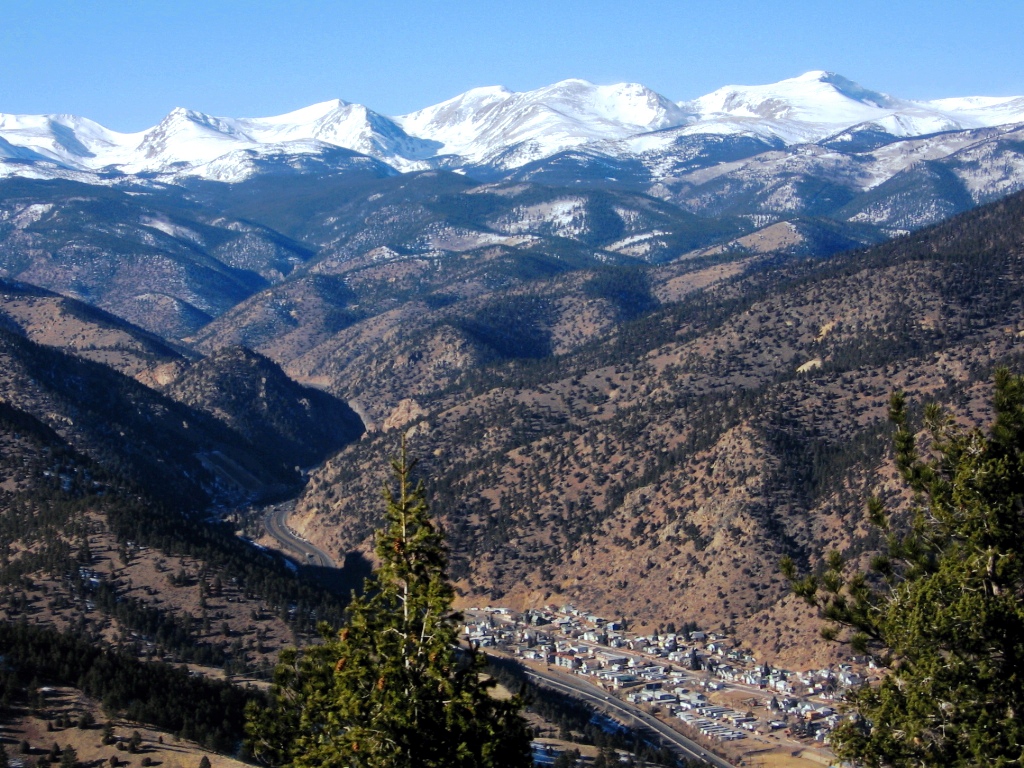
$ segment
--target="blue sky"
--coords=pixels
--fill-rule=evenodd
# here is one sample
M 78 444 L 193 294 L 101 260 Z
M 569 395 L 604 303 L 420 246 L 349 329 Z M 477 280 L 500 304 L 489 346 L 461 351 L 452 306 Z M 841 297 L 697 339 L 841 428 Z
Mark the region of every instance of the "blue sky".
M 176 105 L 224 116 L 274 115 L 334 97 L 365 104 L 384 114 L 400 114 L 433 104 L 473 87 L 498 84 L 524 91 L 572 76 L 600 83 L 638 81 L 675 100 L 692 98 L 727 84 L 764 84 L 815 69 L 830 69 L 873 89 L 908 98 L 1024 94 L 1024 4 L 1021 0 L 816 2 L 624 0 L 520 0 L 459 2 L 399 0 L 346 1 L 138 0 L 4 0 L 0 5 L 0 113 L 79 113 L 122 132 L 150 127 Z

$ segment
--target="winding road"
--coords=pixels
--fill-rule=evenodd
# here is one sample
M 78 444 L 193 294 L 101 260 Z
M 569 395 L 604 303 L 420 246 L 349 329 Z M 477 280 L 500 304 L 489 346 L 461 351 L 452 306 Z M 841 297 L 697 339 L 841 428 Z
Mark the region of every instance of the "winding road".
M 284 552 L 293 555 L 301 564 L 329 568 L 337 568 L 336 563 L 327 553 L 293 533 L 287 525 L 287 519 L 292 510 L 291 504 L 280 504 L 269 508 L 264 514 L 263 522 L 266 533 L 276 540 Z

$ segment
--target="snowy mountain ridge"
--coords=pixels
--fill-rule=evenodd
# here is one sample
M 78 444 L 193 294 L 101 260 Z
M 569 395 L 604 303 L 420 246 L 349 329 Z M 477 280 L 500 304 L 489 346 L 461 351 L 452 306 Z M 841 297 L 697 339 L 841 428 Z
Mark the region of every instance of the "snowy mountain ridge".
M 771 85 L 727 86 L 688 102 L 675 102 L 639 84 L 595 85 L 583 80 L 568 80 L 519 94 L 500 87 L 476 88 L 436 105 L 397 117 L 384 116 L 364 106 L 335 99 L 276 116 L 261 118 L 224 118 L 180 108 L 171 111 L 157 126 L 137 133 L 118 133 L 86 118 L 69 115 L 0 115 L 0 176 L 63 177 L 84 174 L 185 176 L 236 182 L 258 172 L 257 158 L 273 158 L 301 165 L 343 149 L 369 157 L 399 172 L 486 165 L 509 170 L 579 147 L 612 157 L 667 148 L 684 136 L 746 136 L 791 145 L 819 142 L 852 131 L 873 131 L 896 139 L 1024 122 L 1024 97 L 965 97 L 915 102 L 872 91 L 834 73 L 813 71 Z

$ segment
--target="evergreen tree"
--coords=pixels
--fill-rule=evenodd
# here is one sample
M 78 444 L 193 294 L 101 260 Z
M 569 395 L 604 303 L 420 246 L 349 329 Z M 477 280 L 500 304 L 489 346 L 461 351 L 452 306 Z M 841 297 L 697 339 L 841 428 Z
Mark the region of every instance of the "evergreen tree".
M 61 768 L 76 768 L 78 764 L 77 753 L 75 749 L 70 745 L 66 745 L 61 753 L 60 760 L 60 764 Z
M 919 454 L 902 395 L 894 394 L 891 405 L 898 470 L 916 496 L 912 524 L 901 531 L 877 499 L 868 503 L 871 520 L 888 533 L 887 543 L 867 573 L 848 573 L 842 557 L 832 552 L 823 575 L 797 578 L 792 560 L 782 564 L 797 593 L 819 608 L 830 623 L 822 633 L 829 639 L 846 639 L 857 653 L 870 653 L 888 672 L 880 685 L 862 687 L 849 698 L 858 717 L 840 726 L 833 735 L 833 747 L 839 757 L 869 766 L 963 766 L 1020 764 L 1024 757 L 1024 479 L 1024 379 L 1001 369 L 996 375 L 994 401 L 995 420 L 990 433 L 960 429 L 936 406 L 926 408 L 925 418 L 930 436 L 928 456 Z
M 593 764 L 594 768 L 616 768 L 620 765 L 619 756 L 613 747 L 605 745 L 601 747 L 599 752 Z
M 472 649 L 460 655 L 456 627 L 460 617 L 452 611 L 453 590 L 447 578 L 447 556 L 443 536 L 431 520 L 423 486 L 412 482 L 414 463 L 408 460 L 404 444 L 399 459 L 392 463 L 396 488 L 385 488 L 386 526 L 377 536 L 376 552 L 380 565 L 367 580 L 362 597 L 353 597 L 340 632 L 321 626 L 323 644 L 304 650 L 283 652 L 276 673 L 270 708 L 251 708 L 248 726 L 252 754 L 269 764 L 305 768 L 340 768 L 347 766 L 373 768 L 510 768 L 530 765 L 529 732 L 519 713 L 519 698 L 499 702 L 489 694 L 493 682 L 481 679 L 482 658 Z

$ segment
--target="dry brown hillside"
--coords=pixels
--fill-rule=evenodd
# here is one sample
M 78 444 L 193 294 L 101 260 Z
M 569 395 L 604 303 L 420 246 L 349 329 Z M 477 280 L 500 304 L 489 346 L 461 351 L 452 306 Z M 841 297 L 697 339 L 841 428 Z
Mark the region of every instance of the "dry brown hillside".
M 566 599 L 600 612 L 626 615 L 649 627 L 691 620 L 709 628 L 728 627 L 767 658 L 791 663 L 826 658 L 832 651 L 815 643 L 816 623 L 787 597 L 776 563 L 786 553 L 810 566 L 831 547 L 853 556 L 870 550 L 872 539 L 861 510 L 870 493 L 901 499 L 888 462 L 887 402 L 892 390 L 903 389 L 917 405 L 937 398 L 967 423 L 984 424 L 987 383 L 996 364 L 1020 365 L 1022 310 L 1020 199 L 904 241 L 823 263 L 782 266 L 763 262 L 618 329 L 612 336 L 556 360 L 497 364 L 466 387 L 389 393 L 387 380 L 361 393 L 393 409 L 374 432 L 311 475 L 294 524 L 314 541 L 336 552 L 367 545 L 377 513 L 374 494 L 400 430 L 408 434 L 452 539 L 457 577 L 467 600 L 534 606 Z M 441 339 L 420 348 L 419 366 L 456 352 Z M 378 339 L 379 350 L 403 348 L 385 336 Z M 996 225 L 1006 227 L 997 238 L 986 234 Z

